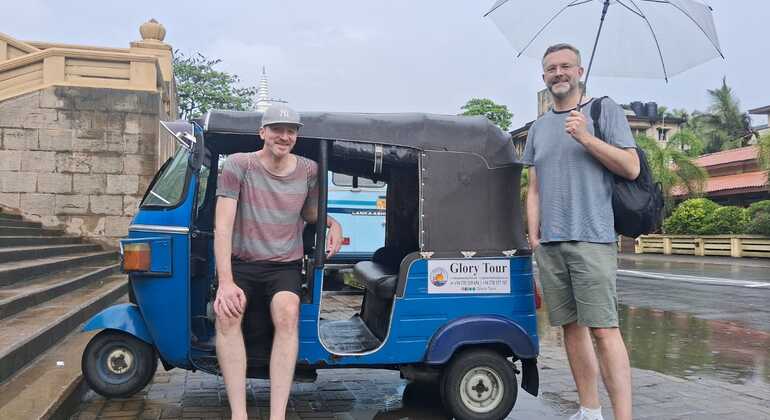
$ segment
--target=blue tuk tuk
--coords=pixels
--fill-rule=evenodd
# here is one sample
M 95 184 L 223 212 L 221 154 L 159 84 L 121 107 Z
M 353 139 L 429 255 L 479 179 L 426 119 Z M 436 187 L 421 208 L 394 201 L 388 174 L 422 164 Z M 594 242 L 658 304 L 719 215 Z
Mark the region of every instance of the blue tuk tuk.
M 386 183 L 385 244 L 369 260 L 350 263 L 354 274 L 364 287 L 361 311 L 343 321 L 322 319 L 325 280 L 347 265 L 325 258 L 325 230 L 309 225 L 305 228 L 304 284 L 301 302 L 297 380 L 313 380 L 319 368 L 374 368 L 399 370 L 406 379 L 436 383 L 447 411 L 459 419 L 503 419 L 513 408 L 518 394 L 517 373 L 521 373 L 521 387 L 535 396 L 538 391 L 536 305 L 531 258 L 523 233 L 519 189 L 521 169 L 509 137 L 485 118 L 415 114 L 302 113 L 304 126 L 293 152 L 317 161 L 319 168 L 319 221 L 327 218 L 328 171 Z M 83 330 L 99 330 L 83 352 L 82 367 L 87 383 L 98 393 L 108 397 L 126 397 L 142 389 L 153 377 L 159 359 L 164 367 L 219 373 L 213 342 L 215 327 L 209 307 L 214 298 L 217 279 L 213 249 L 214 216 L 219 160 L 230 153 L 258 151 L 262 144 L 257 134 L 261 113 L 215 111 L 192 123 L 163 123 L 179 142 L 178 152 L 163 165 L 148 188 L 121 247 L 122 270 L 129 274 L 130 302 L 110 307 L 89 320 Z M 246 327 L 249 378 L 268 378 L 269 337 L 249 337 Z

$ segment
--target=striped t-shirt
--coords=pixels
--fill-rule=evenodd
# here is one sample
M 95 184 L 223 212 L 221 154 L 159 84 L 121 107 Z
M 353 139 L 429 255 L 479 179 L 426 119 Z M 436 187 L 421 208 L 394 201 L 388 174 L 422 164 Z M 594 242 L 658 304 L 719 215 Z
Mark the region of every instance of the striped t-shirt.
M 301 216 L 302 209 L 308 206 L 317 206 L 317 163 L 298 155 L 296 169 L 288 175 L 278 176 L 267 171 L 260 162 L 255 153 L 237 153 L 228 157 L 218 178 L 217 196 L 232 198 L 238 201 L 232 236 L 232 255 L 241 260 L 250 262 L 261 261 L 286 262 L 301 259 L 303 254 L 302 233 L 305 223 Z

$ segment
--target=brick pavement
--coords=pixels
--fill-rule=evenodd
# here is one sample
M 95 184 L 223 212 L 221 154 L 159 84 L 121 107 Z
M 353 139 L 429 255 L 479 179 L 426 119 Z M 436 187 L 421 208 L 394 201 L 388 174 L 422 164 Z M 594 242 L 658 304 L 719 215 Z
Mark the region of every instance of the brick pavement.
M 409 419 L 432 420 L 445 419 L 435 389 L 408 383 L 400 378 L 398 372 L 381 370 L 340 369 L 319 371 L 317 382 L 294 384 L 286 419 L 331 419 L 338 420 Z M 753 419 L 770 418 L 770 389 L 757 384 L 737 385 L 711 380 L 686 380 L 646 370 L 633 369 L 635 419 Z M 107 400 L 91 392 L 86 395 L 74 420 L 109 419 L 225 419 L 230 415 L 221 377 L 175 369 L 166 373 L 161 367 L 150 385 L 132 398 Z M 577 393 L 571 377 L 558 330 L 552 329 L 543 331 L 541 339 L 540 373 L 541 395 L 536 399 L 519 390 L 519 401 L 508 419 L 521 418 L 565 418 L 577 408 Z M 268 419 L 269 382 L 263 380 L 248 380 L 248 402 L 250 419 Z M 325 301 L 324 317 L 337 319 L 356 307 L 357 302 L 352 297 L 338 296 Z M 600 386 L 605 418 L 612 419 L 606 392 Z

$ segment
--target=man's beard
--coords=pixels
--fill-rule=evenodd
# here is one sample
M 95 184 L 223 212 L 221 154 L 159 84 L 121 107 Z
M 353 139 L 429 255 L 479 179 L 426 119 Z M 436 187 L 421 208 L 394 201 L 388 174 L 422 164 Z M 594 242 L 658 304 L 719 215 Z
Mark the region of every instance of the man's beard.
M 559 99 L 563 99 L 567 98 L 574 93 L 578 85 L 573 83 L 569 80 L 562 80 L 548 86 L 549 91 L 553 97 Z M 555 92 L 553 87 L 558 84 L 565 82 L 569 84 L 569 89 L 565 91 Z

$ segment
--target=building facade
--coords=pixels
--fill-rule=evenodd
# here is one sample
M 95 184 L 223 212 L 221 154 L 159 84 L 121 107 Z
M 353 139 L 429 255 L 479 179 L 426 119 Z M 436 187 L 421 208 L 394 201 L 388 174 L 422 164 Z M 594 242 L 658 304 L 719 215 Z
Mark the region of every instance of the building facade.
M 703 155 L 696 159 L 695 163 L 705 169 L 709 176 L 703 191 L 704 196 L 722 205 L 731 205 L 745 207 L 757 201 L 770 199 L 768 191 L 768 172 L 760 169 L 758 160 L 759 150 L 758 145 L 751 146 Z M 677 187 L 672 190 L 672 195 L 679 200 L 683 200 L 689 198 L 684 188 Z
M 152 19 L 140 27 L 141 40 L 130 43 L 129 48 L 109 48 L 19 40 L 0 33 L 0 205 L 5 211 L 20 214 L 47 227 L 64 228 L 68 234 L 95 238 L 114 245 L 117 238 L 124 236 L 143 194 L 160 165 L 173 153 L 175 145 L 170 136 L 159 130 L 159 120 L 177 118 L 176 89 L 173 74 L 172 47 L 164 43 L 165 27 Z

